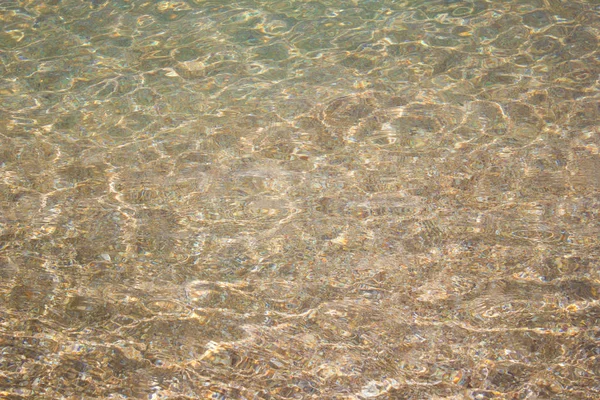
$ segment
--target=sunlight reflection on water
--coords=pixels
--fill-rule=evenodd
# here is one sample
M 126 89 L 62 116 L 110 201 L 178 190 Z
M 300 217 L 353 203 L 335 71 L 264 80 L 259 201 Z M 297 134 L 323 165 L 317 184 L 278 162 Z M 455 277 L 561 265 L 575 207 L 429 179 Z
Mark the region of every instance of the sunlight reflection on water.
M 588 1 L 297 1 L 133 1 L 17 0 L 0 3 L 2 26 L 0 33 L 0 263 L 1 327 L 0 394 L 12 398 L 219 398 L 223 399 L 510 398 L 594 399 L 598 397 L 599 235 L 600 179 L 598 83 L 598 8 Z

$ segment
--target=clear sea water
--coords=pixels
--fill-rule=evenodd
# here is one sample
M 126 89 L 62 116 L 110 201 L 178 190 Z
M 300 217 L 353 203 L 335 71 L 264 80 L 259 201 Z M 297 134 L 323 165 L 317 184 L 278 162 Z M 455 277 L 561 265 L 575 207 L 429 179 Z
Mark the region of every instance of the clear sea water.
M 13 399 L 600 399 L 600 110 L 599 71 L 600 2 L 593 0 L 462 1 L 440 0 L 250 0 L 246 1 L 62 0 L 0 1 L 0 398 Z

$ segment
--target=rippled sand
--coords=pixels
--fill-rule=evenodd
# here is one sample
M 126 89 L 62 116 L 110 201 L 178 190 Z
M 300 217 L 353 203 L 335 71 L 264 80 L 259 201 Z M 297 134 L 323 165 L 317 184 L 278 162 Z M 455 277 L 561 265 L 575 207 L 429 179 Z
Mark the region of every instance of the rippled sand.
M 10 399 L 463 399 L 598 399 L 600 395 L 600 247 L 599 62 L 600 9 L 596 1 L 469 1 L 265 0 L 261 1 L 25 0 L 0 2 L 0 397 Z

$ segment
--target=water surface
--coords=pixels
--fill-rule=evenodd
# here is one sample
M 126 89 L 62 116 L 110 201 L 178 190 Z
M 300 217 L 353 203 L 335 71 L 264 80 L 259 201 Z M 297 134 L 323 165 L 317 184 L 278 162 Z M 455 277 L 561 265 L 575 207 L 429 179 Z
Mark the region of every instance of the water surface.
M 259 1 L 25 0 L 0 3 L 0 395 L 10 399 L 371 399 L 597 399 L 600 395 L 600 275 L 598 266 L 600 193 L 599 10 L 597 1 L 271 0 Z

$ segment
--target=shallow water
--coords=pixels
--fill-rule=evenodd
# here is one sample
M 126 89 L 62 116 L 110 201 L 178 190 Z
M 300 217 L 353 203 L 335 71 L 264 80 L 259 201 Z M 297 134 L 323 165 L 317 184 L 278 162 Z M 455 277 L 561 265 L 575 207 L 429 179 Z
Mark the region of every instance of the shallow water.
M 10 399 L 199 399 L 596 399 L 600 397 L 600 252 L 599 57 L 600 9 L 597 1 L 416 1 L 266 0 L 262 1 L 26 0 L 0 2 L 0 396 Z

